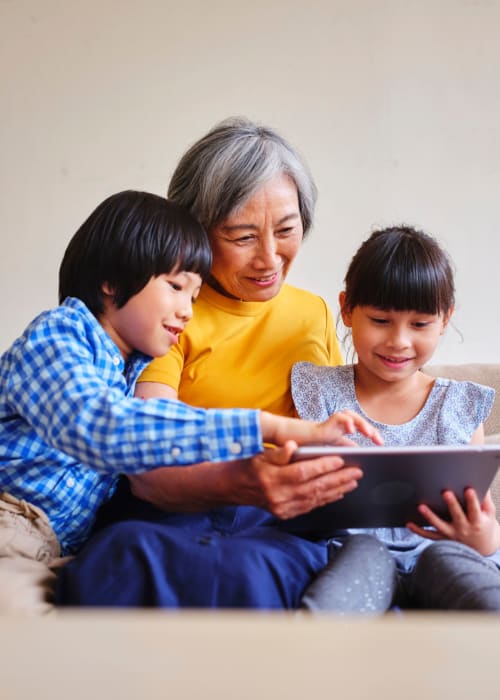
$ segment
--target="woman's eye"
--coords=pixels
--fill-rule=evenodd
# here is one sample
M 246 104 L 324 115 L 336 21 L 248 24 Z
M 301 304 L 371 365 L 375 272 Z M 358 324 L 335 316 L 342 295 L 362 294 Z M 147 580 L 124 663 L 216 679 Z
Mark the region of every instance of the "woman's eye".
M 247 235 L 243 235 L 235 238 L 229 237 L 223 237 L 222 240 L 223 240 L 230 244 L 239 245 L 251 242 L 254 238 L 255 237 L 249 234 Z

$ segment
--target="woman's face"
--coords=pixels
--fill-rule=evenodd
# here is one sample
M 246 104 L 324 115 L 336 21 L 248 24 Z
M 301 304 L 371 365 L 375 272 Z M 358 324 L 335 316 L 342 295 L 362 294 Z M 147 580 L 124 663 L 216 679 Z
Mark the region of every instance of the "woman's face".
M 279 292 L 302 241 L 303 229 L 299 208 L 297 189 L 292 179 L 285 175 L 280 175 L 269 182 L 239 209 L 210 231 L 210 237 L 213 255 L 211 274 L 227 294 L 243 301 L 266 301 L 272 298 Z

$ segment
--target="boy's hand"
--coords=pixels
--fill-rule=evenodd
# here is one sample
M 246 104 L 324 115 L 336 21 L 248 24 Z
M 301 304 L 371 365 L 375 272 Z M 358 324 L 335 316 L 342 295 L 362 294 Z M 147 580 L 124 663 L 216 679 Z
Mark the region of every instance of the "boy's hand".
M 367 421 L 362 417 L 354 412 L 346 410 L 331 415 L 326 421 L 319 423 L 298 419 L 280 417 L 266 412 L 261 412 L 261 422 L 264 441 L 283 446 L 288 440 L 294 440 L 298 445 L 317 444 L 325 444 L 336 445 L 355 444 L 343 436 L 358 431 L 370 438 L 376 444 L 383 444 L 383 440 L 377 430 Z
M 352 441 L 344 437 L 344 435 L 359 432 L 371 439 L 375 444 L 382 445 L 383 440 L 377 429 L 361 416 L 353 411 L 345 410 L 333 414 L 324 422 L 318 425 L 318 431 L 319 435 L 317 441 L 319 443 L 348 444 L 357 444 Z
M 461 542 L 471 547 L 484 556 L 490 555 L 500 547 L 500 526 L 496 519 L 496 510 L 489 490 L 481 504 L 474 489 L 469 488 L 464 491 L 465 511 L 452 491 L 443 491 L 443 499 L 448 507 L 451 518 L 450 523 L 439 517 L 428 507 L 423 504 L 419 506 L 419 512 L 436 531 L 431 531 L 423 529 L 414 523 L 408 523 L 407 526 L 411 531 L 428 539 L 437 540 L 447 539 Z

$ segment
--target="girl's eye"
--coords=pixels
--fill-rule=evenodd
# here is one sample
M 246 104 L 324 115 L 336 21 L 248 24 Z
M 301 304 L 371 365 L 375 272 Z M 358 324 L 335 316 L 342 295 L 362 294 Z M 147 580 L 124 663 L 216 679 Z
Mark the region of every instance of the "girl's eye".
M 425 322 L 421 321 L 423 322 L 416 322 L 413 324 L 415 328 L 419 329 L 428 327 L 430 324 L 430 322 Z
M 388 323 L 388 320 L 383 318 L 376 317 L 372 317 L 371 320 L 373 322 L 376 324 L 383 325 Z
M 177 283 L 170 281 L 169 280 L 169 285 L 176 291 L 181 291 L 182 289 L 181 285 Z

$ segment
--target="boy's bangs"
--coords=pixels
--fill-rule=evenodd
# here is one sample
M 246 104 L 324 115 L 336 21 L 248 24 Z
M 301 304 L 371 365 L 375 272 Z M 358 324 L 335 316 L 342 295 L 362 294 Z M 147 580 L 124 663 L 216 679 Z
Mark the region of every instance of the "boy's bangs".
M 210 245 L 207 239 L 202 239 L 198 236 L 185 236 L 181 243 L 177 259 L 176 268 L 180 270 L 197 273 L 204 279 L 208 277 L 211 267 L 212 257 Z
M 160 232 L 157 236 L 158 246 L 155 256 L 155 274 L 169 273 L 173 271 L 184 271 L 198 273 L 204 280 L 208 275 L 210 270 L 212 258 L 210 244 L 204 228 L 190 214 L 180 209 L 170 211 L 170 220 L 159 222 Z

